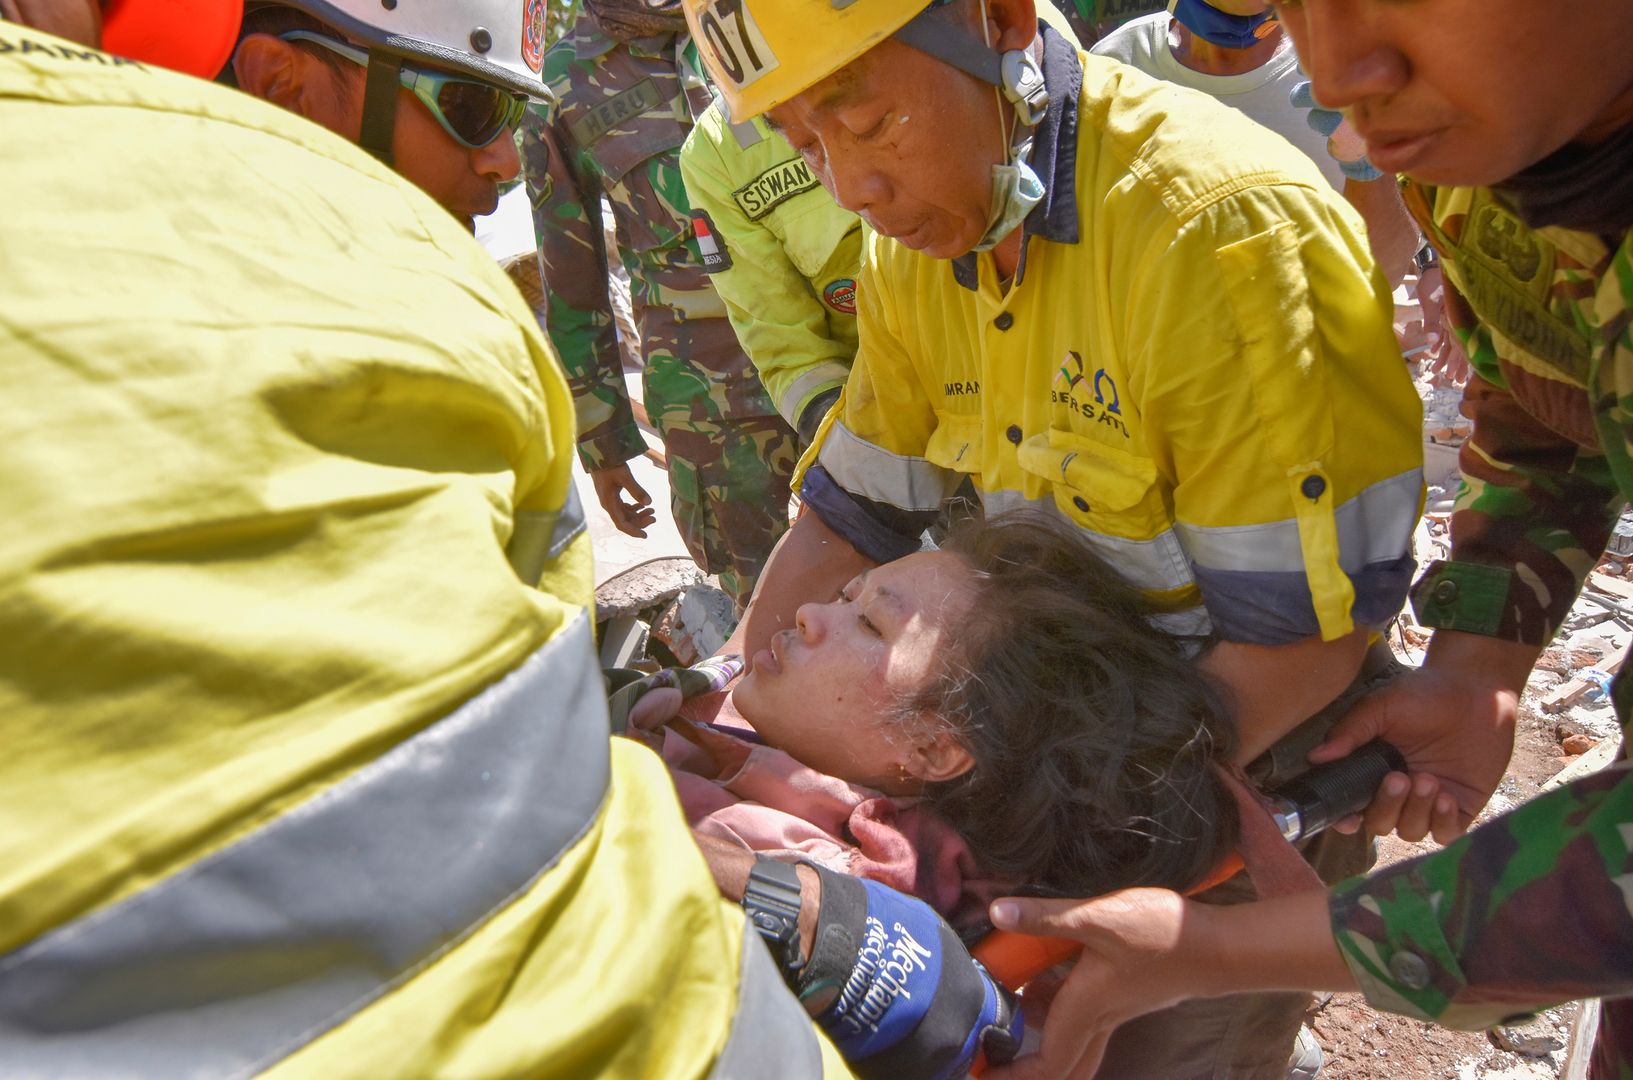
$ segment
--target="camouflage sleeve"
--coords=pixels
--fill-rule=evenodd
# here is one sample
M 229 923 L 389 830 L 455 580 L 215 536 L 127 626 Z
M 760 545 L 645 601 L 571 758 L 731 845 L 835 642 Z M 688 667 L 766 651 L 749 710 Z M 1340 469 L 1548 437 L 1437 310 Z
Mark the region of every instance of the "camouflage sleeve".
M 1633 994 L 1633 764 L 1624 762 L 1539 797 L 1477 829 L 1441 851 L 1335 886 L 1329 907 L 1339 949 L 1370 1003 L 1379 1009 L 1472 1030 L 1571 999 Z
M 585 467 L 592 470 L 617 465 L 642 454 L 646 448 L 635 421 L 625 388 L 608 287 L 608 274 L 599 189 L 592 168 L 580 160 L 575 143 L 559 124 L 551 124 L 531 110 L 522 135 L 525 171 L 546 283 L 550 292 L 544 328 L 560 356 L 570 384 L 577 413 L 579 453 Z
M 1459 454 L 1463 480 L 1452 521 L 1452 561 L 1434 563 L 1413 588 L 1413 604 L 1423 625 L 1482 634 L 1535 645 L 1546 644 L 1562 624 L 1586 576 L 1604 550 L 1623 504 L 1605 456 L 1585 450 L 1549 429 L 1523 409 L 1504 388 L 1475 375 L 1465 391 L 1462 409 L 1474 422 L 1474 432 Z

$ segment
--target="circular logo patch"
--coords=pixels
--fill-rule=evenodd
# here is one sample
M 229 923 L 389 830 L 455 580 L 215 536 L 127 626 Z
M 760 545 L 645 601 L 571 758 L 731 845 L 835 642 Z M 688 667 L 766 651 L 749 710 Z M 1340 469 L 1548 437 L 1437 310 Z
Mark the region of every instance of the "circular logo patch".
M 532 71 L 541 71 L 546 31 L 546 0 L 524 0 L 523 30 L 521 48 L 523 60 Z
M 823 288 L 823 300 L 834 310 L 844 314 L 856 315 L 856 296 L 854 279 L 842 278 L 832 281 Z

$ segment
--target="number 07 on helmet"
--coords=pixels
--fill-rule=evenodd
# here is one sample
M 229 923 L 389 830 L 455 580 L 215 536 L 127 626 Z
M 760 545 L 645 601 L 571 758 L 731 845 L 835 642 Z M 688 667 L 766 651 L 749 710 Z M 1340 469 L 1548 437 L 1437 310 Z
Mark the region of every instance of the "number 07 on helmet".
M 695 42 L 733 122 L 747 121 L 809 89 L 899 30 L 927 7 L 925 0 L 819 0 L 809 3 L 791 3 L 787 0 L 684 0 L 684 10 Z

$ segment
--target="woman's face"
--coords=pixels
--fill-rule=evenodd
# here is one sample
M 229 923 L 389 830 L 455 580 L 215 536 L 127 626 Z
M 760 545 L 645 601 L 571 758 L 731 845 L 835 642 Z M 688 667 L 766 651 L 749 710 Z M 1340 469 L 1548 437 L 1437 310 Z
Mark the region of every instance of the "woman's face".
M 770 648 L 753 657 L 750 673 L 736 686 L 733 699 L 738 709 L 766 741 L 819 771 L 890 792 L 904 790 L 902 768 L 920 779 L 944 779 L 967 768 L 967 754 L 951 773 L 945 756 L 956 747 L 949 736 L 905 731 L 893 722 L 897 701 L 918 691 L 970 613 L 974 571 L 958 556 L 944 552 L 922 552 L 870 570 L 853 579 L 833 602 L 804 604 L 796 613 L 795 626 L 773 635 Z

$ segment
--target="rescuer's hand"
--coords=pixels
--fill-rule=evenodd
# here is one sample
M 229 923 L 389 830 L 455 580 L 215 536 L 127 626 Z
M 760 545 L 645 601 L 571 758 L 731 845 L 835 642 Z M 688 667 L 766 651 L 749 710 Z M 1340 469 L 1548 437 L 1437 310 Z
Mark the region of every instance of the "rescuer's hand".
M 1081 943 L 1084 950 L 1053 999 L 1044 1025 L 1041 1050 L 986 1074 L 985 1080 L 1087 1080 L 1095 1075 L 1113 1031 L 1123 1022 L 1189 998 L 1268 989 L 1340 989 L 1354 986 L 1331 935 L 1325 891 L 1314 891 L 1229 908 L 1200 904 L 1167 890 L 1140 887 L 1085 901 L 1012 897 L 994 902 L 990 914 L 999 929 L 1035 935 L 1065 937 Z
M 1334 726 L 1326 742 L 1310 753 L 1310 762 L 1320 763 L 1343 757 L 1373 738 L 1380 736 L 1400 750 L 1411 774 L 1389 773 L 1365 814 L 1333 826 L 1346 832 L 1363 825 L 1374 834 L 1396 833 L 1412 843 L 1432 834 L 1439 843 L 1448 843 L 1463 833 L 1500 783 L 1512 752 L 1518 698 L 1539 651 L 1536 647 L 1442 629 L 1434 634 L 1424 665 L 1364 698 Z
M 626 534 L 640 538 L 646 537 L 646 529 L 655 523 L 656 516 L 650 495 L 635 480 L 627 462 L 593 471 L 589 474 L 599 502 L 617 529 Z M 631 500 L 626 502 L 622 496 L 627 493 Z

